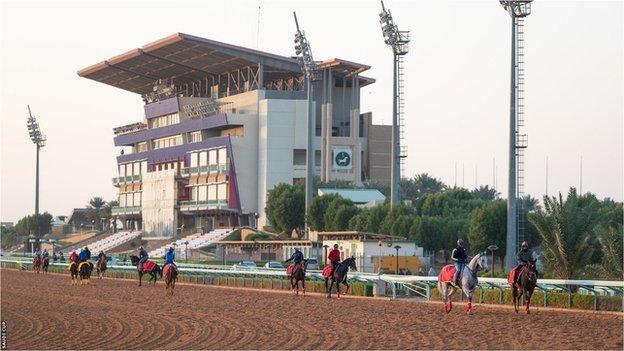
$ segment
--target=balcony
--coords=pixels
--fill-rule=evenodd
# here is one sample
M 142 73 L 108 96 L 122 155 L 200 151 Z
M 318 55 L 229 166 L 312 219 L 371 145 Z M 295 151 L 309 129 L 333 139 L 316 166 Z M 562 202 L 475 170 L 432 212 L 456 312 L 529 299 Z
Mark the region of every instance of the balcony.
M 195 167 L 190 167 L 182 168 L 180 172 L 181 176 L 186 177 L 191 175 L 204 174 L 222 174 L 226 175 L 228 172 L 228 164 L 220 164 L 218 165 L 201 166 Z
M 141 212 L 141 206 L 131 206 L 127 207 L 113 207 L 111 211 L 112 215 L 121 215 L 140 214 Z
M 132 175 L 130 176 L 112 178 L 113 185 L 125 184 L 126 183 L 139 182 L 143 179 L 141 175 Z
M 198 200 L 184 201 L 179 202 L 180 211 L 192 211 L 212 209 L 227 209 L 228 207 L 227 200 L 221 199 L 223 200 L 204 200 L 196 201 Z

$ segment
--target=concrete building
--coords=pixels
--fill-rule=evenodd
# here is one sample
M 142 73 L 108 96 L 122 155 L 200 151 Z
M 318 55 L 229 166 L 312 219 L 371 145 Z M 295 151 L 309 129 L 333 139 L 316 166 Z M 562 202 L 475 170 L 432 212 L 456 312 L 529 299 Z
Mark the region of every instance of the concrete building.
M 112 182 L 119 190 L 119 206 L 112 211 L 124 226 L 142 230 L 146 239 L 170 237 L 181 231 L 195 231 L 252 224 L 257 214 L 259 227 L 267 223 L 264 210 L 268 192 L 278 183 L 292 183 L 305 179 L 307 102 L 303 75 L 295 59 L 214 41 L 185 34 L 178 33 L 81 70 L 78 75 L 141 95 L 145 104 L 143 116 L 137 116 L 138 121 L 114 129 L 114 145 L 123 148 L 117 157 L 118 175 Z M 358 183 L 365 179 L 382 180 L 389 179 L 389 170 L 383 157 L 375 157 L 386 144 L 390 154 L 390 141 L 378 140 L 387 136 L 372 121 L 372 113 L 360 114 L 360 89 L 375 80 L 359 75 L 370 66 L 338 59 L 319 62 L 324 79 L 315 83 L 314 105 L 316 110 L 315 173 L 325 180 L 342 179 Z M 369 141 L 369 132 L 377 137 Z
M 334 244 L 338 244 L 342 256 L 342 260 L 351 256 L 355 257 L 358 270 L 365 272 L 374 272 L 374 269 L 378 264 L 380 258 L 388 257 L 397 255 L 397 251 L 394 246 L 400 246 L 398 252 L 398 257 L 418 257 L 424 262 L 424 251 L 422 247 L 417 246 L 415 242 L 406 238 L 382 234 L 368 233 L 353 231 L 342 231 L 338 232 L 318 232 L 317 237 L 324 247 L 331 249 Z

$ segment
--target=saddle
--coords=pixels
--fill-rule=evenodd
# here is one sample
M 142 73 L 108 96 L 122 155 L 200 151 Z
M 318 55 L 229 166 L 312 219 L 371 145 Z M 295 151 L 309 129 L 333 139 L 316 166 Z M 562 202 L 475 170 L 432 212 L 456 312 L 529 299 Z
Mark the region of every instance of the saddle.
M 513 268 L 509 271 L 508 276 L 508 284 L 513 284 L 514 282 L 514 280 L 515 272 L 517 268 Z M 519 272 L 518 270 L 517 276 L 519 277 L 522 272 L 527 268 L 526 265 L 522 265 L 524 266 L 521 266 Z
M 332 269 L 331 265 L 327 265 L 323 268 L 322 275 L 325 278 L 329 278 L 331 274 L 332 270 Z
M 92 263 L 87 261 L 83 261 L 78 264 L 78 270 L 80 271 L 85 264 L 88 265 L 91 270 L 93 269 L 93 265 Z M 70 266 L 71 268 L 71 263 Z
M 67 268 L 68 271 L 71 271 L 73 265 L 77 265 L 77 263 L 73 261 L 71 262 L 70 262 Z
M 152 271 L 156 264 L 154 263 L 156 262 L 150 261 L 148 260 L 142 264 L 142 271 L 147 272 Z
M 445 265 L 441 270 L 438 278 L 440 282 L 448 283 L 452 282 L 456 269 L 454 265 Z M 461 282 L 461 271 L 458 278 Z
M 289 265 L 286 270 L 287 276 L 292 276 L 298 269 L 301 265 L 301 263 L 294 263 L 290 265 Z

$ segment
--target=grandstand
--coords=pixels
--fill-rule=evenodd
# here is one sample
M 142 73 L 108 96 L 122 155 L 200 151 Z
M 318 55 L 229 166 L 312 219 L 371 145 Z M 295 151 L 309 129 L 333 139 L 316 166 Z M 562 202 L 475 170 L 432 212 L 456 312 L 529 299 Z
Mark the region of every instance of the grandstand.
M 231 228 L 220 228 L 204 234 L 198 233 L 193 234 L 182 238 L 162 246 L 148 253 L 151 258 L 159 258 L 163 257 L 166 250 L 171 246 L 175 247 L 176 253 L 183 257 L 185 254 L 187 249 L 196 249 L 207 246 L 214 242 L 222 240 L 230 234 Z M 188 245 L 184 244 L 188 241 Z
M 100 240 L 94 242 L 88 245 L 89 248 L 93 255 L 97 255 L 100 251 L 107 252 L 119 246 L 140 236 L 141 236 L 142 232 L 140 231 L 122 231 L 106 237 Z

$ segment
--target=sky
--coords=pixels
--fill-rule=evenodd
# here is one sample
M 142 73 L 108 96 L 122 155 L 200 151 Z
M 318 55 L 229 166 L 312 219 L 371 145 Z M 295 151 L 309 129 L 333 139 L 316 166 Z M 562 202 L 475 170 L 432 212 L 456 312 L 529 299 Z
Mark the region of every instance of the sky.
M 28 103 L 49 140 L 41 152 L 41 210 L 57 215 L 68 215 L 74 207 L 83 207 L 92 196 L 115 199 L 111 178 L 116 176 L 115 157 L 119 152 L 113 145 L 112 128 L 141 120 L 143 112 L 141 96 L 77 76 L 78 70 L 177 32 L 189 34 L 287 56 L 293 55 L 294 10 L 311 44 L 315 59 L 340 58 L 372 66 L 364 75 L 375 78 L 378 82 L 362 89 L 361 112 L 372 111 L 375 123 L 391 123 L 392 54 L 383 42 L 377 16 L 381 8 L 378 1 L 132 1 L 19 1 L 0 1 L 0 221 L 14 221 L 34 211 L 35 148 L 27 136 L 26 124 Z M 510 18 L 496 1 L 408 1 L 386 0 L 400 29 L 411 31 L 410 51 L 405 60 L 406 138 L 408 149 L 405 176 L 427 172 L 449 184 L 473 188 L 477 185 L 494 185 L 506 198 L 510 68 Z M 526 154 L 526 192 L 541 199 L 547 188 L 550 196 L 581 185 L 580 161 L 582 156 L 582 191 L 623 200 L 624 8 L 623 1 L 535 1 L 526 22 L 526 129 L 529 142 Z

